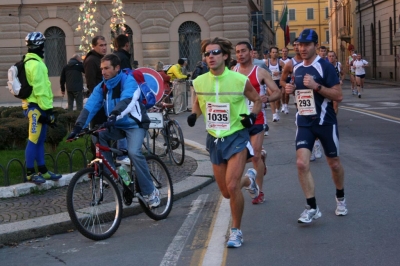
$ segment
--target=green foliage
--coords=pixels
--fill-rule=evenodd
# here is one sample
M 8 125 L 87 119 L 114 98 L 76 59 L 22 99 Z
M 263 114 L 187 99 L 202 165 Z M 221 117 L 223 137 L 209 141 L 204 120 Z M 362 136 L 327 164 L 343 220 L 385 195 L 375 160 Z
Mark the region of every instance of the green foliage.
M 7 142 L 9 148 L 14 148 L 21 149 L 25 147 L 26 141 L 28 137 L 28 121 L 25 119 L 20 119 L 16 118 L 11 121 L 8 122 L 3 124 L 3 126 L 8 128 L 9 132 L 9 134 L 5 136 L 4 137 Z
M 80 111 L 72 111 L 70 112 L 66 112 L 62 114 L 61 113 L 58 117 L 59 122 L 63 124 L 69 133 L 70 132 L 71 132 L 74 125 L 80 113 Z
M 1 109 L 1 116 L 2 118 L 6 118 L 10 116 L 11 113 L 15 113 L 18 112 L 23 114 L 23 109 L 20 107 L 6 107 Z
M 7 142 L 7 136 L 11 135 L 9 130 L 8 127 L 5 126 L 4 127 L 2 122 L 0 122 L 0 140 L 0 149 L 6 149 L 8 147 Z
M 50 145 L 51 149 L 54 151 L 56 151 L 58 144 L 63 140 L 67 133 L 67 132 L 66 128 L 62 125 L 61 124 L 53 128 L 49 127 L 46 135 L 46 139 L 45 142 Z

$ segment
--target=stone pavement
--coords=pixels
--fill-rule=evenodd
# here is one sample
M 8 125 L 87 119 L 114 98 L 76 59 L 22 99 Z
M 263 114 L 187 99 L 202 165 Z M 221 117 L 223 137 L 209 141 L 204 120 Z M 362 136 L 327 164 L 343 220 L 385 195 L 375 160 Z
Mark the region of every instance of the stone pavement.
M 67 186 L 60 187 L 47 190 L 40 190 L 25 196 L 0 199 L 0 244 L 13 244 L 28 239 L 59 233 L 64 233 L 74 228 L 68 216 L 66 202 L 66 194 Z M 203 146 L 189 140 L 185 140 L 186 144 L 186 151 L 185 162 L 181 167 L 171 163 L 166 164 L 170 172 L 174 186 L 174 200 L 181 198 L 213 182 L 213 177 L 211 163 L 209 162 L 208 155 Z M 132 214 L 141 212 L 139 204 L 134 202 L 130 207 L 124 206 L 124 213 Z M 68 177 L 63 177 L 66 186 L 73 174 Z M 24 184 L 14 186 L 24 186 Z

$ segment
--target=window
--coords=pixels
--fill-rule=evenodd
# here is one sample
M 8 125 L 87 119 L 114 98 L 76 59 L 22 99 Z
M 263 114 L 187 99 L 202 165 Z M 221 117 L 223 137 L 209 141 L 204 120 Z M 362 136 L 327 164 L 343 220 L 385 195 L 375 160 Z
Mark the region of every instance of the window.
M 362 41 L 363 50 L 362 52 L 364 57 L 366 55 L 365 46 L 365 26 L 363 26 L 362 31 Z
M 294 40 L 297 36 L 296 37 L 296 32 L 290 32 L 289 34 L 291 42 L 292 45 L 294 41 Z
M 329 9 L 327 6 L 325 9 L 325 19 L 328 19 L 329 17 Z
M 279 11 L 277 10 L 275 10 L 275 21 L 278 21 L 279 19 Z
M 67 63 L 66 57 L 65 34 L 61 28 L 57 27 L 49 27 L 44 33 L 46 38 L 45 47 L 45 63 L 48 69 L 48 75 L 51 77 L 60 76 L 63 68 Z
M 378 40 L 379 44 L 378 42 L 379 55 L 383 54 L 382 53 L 381 44 L 381 23 L 379 19 L 378 24 Z
M 182 23 L 178 30 L 179 36 L 179 58 L 186 58 L 188 63 L 187 68 L 188 71 L 193 71 L 195 68 L 197 62 L 202 60 L 200 42 L 201 44 L 201 30 L 200 26 L 196 23 L 192 21 L 189 21 Z
M 295 9 L 289 9 L 289 20 L 293 20 L 292 21 L 296 20 L 296 14 Z
M 326 30 L 325 33 L 325 39 L 328 44 L 329 44 L 330 40 L 329 39 L 329 30 Z
M 392 30 L 393 32 L 392 27 L 393 29 L 392 24 L 392 19 L 390 16 L 389 21 L 389 41 L 390 51 L 390 55 L 393 55 L 393 34 Z
M 312 8 L 307 8 L 307 20 L 313 20 L 314 18 L 314 9 Z

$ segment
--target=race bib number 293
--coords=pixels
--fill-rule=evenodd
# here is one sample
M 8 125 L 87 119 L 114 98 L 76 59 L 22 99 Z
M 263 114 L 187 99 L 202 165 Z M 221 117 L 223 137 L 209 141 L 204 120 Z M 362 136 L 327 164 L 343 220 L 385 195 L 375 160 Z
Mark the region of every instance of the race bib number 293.
M 230 128 L 230 107 L 229 103 L 217 103 L 207 102 L 206 105 L 206 129 L 221 130 L 229 130 Z
M 313 115 L 317 114 L 315 106 L 315 103 L 313 91 L 311 89 L 308 89 L 304 90 L 296 90 L 295 93 L 295 98 L 297 105 L 299 115 L 305 115 L 303 116 Z

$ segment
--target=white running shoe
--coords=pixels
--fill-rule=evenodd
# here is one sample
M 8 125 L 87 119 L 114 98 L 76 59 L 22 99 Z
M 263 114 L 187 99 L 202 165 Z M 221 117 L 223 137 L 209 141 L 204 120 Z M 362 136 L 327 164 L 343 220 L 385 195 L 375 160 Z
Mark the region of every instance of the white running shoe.
M 341 200 L 337 199 L 339 198 L 334 198 L 336 199 L 337 207 L 335 211 L 335 214 L 338 216 L 343 216 L 347 215 L 348 211 L 346 207 L 346 203 L 345 198 L 341 198 Z
M 250 184 L 246 189 L 249 193 L 251 198 L 253 199 L 257 197 L 259 194 L 259 188 L 255 181 L 257 173 L 257 172 L 254 168 L 250 168 L 246 171 L 248 172 L 244 175 L 250 180 Z
M 323 215 L 322 214 L 319 210 L 318 205 L 316 209 L 310 209 L 312 208 L 308 205 L 307 204 L 305 209 L 302 213 L 299 219 L 298 218 L 298 223 L 305 223 L 309 224 L 310 223 L 314 220 L 319 218 Z
M 280 120 L 279 113 L 275 113 L 274 115 L 273 113 L 273 122 L 276 122 Z
M 264 134 L 264 136 L 269 136 L 269 135 L 268 131 L 265 131 Z
M 227 243 L 227 247 L 230 248 L 236 248 L 240 247 L 243 243 L 243 238 L 242 231 L 238 229 L 232 227 L 231 232 L 229 239 Z
M 160 194 L 158 189 L 156 187 L 153 192 L 151 194 L 143 196 L 143 197 L 147 202 L 149 207 L 152 208 L 158 207 L 160 204 Z
M 320 159 L 322 157 L 321 144 L 319 140 L 316 140 L 314 146 L 313 151 L 315 155 L 315 158 Z
M 316 159 L 315 153 L 313 148 L 310 158 L 310 161 L 315 161 Z
M 289 114 L 289 110 L 287 105 L 286 103 L 285 110 L 285 114 Z
M 117 158 L 116 162 L 121 164 L 130 165 L 131 162 L 129 158 L 127 157 L 121 160 L 118 160 Z

